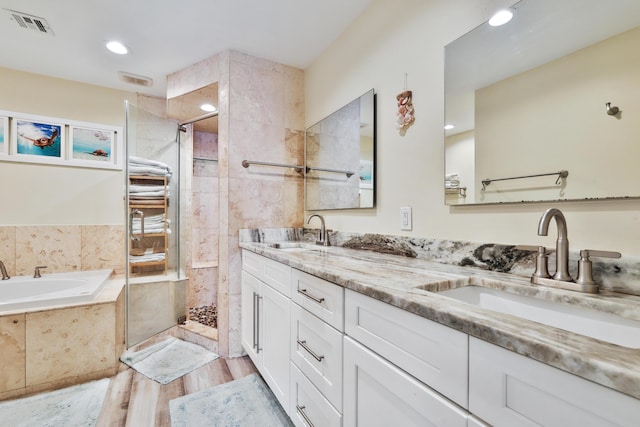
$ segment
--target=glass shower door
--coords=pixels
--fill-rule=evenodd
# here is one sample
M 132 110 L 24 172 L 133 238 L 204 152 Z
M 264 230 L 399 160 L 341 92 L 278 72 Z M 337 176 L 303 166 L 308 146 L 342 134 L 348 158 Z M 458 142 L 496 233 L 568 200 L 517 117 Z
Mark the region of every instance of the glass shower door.
M 127 243 L 126 248 L 127 258 L 126 277 L 127 299 L 127 345 L 132 346 L 177 324 L 179 317 L 185 315 L 185 280 L 181 271 L 179 230 L 180 208 L 180 135 L 177 122 L 159 116 L 127 102 L 126 107 L 126 181 L 125 186 Z

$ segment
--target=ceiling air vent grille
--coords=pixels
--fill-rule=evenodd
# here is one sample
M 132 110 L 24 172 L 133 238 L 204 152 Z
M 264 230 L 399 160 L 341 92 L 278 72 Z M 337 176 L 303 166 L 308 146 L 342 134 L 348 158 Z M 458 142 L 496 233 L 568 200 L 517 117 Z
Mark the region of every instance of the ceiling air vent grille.
M 12 10 L 5 9 L 10 15 L 12 20 L 16 22 L 19 26 L 25 29 L 33 30 L 41 33 L 48 34 L 53 36 L 54 34 L 52 29 L 47 22 L 46 19 L 32 15 Z
M 153 81 L 151 78 L 130 73 L 120 71 L 119 73 L 120 79 L 125 82 L 141 86 L 150 87 L 153 85 Z

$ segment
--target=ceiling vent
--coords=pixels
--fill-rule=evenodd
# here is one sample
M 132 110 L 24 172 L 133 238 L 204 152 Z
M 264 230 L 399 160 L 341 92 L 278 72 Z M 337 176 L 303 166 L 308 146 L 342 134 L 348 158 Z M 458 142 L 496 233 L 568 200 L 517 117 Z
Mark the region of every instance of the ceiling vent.
M 143 76 L 133 74 L 121 71 L 120 70 L 119 75 L 120 79 L 128 83 L 134 84 L 140 86 L 151 87 L 153 84 L 153 79 Z
M 10 15 L 12 20 L 18 24 L 21 28 L 33 30 L 45 34 L 54 35 L 53 31 L 47 22 L 46 19 L 25 13 L 7 9 L 5 9 Z

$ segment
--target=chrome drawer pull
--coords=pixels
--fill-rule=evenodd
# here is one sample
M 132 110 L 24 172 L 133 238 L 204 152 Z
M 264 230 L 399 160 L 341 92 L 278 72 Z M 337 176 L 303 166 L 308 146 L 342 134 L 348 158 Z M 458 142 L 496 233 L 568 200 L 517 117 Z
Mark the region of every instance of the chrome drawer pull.
M 312 295 L 308 293 L 306 289 L 298 289 L 297 292 L 310 299 L 318 303 L 320 303 L 324 302 L 325 298 L 320 298 Z
M 309 426 L 310 427 L 314 427 L 314 425 L 308 417 L 304 410 L 307 407 L 303 406 L 296 405 L 296 411 L 302 416 L 304 420 Z
M 306 345 L 306 341 L 297 340 L 298 345 L 299 345 L 305 350 L 318 361 L 321 362 L 324 358 L 326 356 L 319 356 Z

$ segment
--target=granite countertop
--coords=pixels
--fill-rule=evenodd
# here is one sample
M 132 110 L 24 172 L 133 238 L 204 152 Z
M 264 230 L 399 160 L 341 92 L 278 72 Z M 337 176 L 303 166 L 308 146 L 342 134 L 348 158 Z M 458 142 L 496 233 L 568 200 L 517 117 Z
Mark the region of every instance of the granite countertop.
M 531 358 L 634 397 L 640 399 L 640 349 L 627 348 L 510 315 L 488 310 L 441 295 L 435 292 L 467 285 L 477 285 L 505 290 L 534 297 L 615 314 L 627 318 L 640 321 L 640 297 L 610 292 L 593 295 L 532 285 L 527 278 L 505 273 L 501 273 L 376 252 L 338 247 L 325 247 L 306 244 L 304 249 L 291 242 L 283 243 L 281 248 L 274 248 L 272 243 L 240 242 L 241 248 L 257 253 L 328 281 L 379 300 Z

